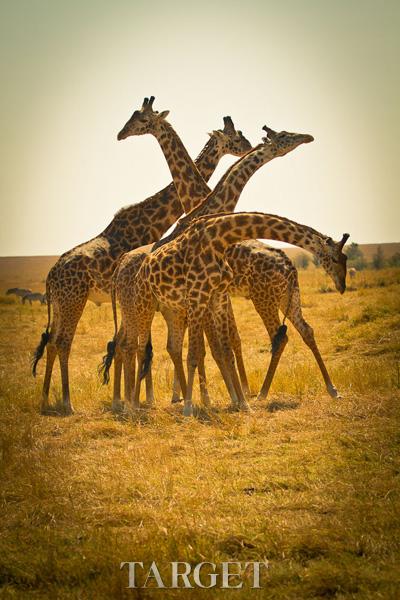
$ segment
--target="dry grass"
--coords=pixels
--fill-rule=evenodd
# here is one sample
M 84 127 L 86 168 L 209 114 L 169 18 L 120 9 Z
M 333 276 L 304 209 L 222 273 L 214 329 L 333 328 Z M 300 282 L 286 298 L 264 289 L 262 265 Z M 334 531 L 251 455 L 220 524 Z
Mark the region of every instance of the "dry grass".
M 324 358 L 343 399 L 335 402 L 328 397 L 313 358 L 296 333 L 290 330 L 290 340 L 279 367 L 268 403 L 255 404 L 252 415 L 226 413 L 227 396 L 211 359 L 208 370 L 212 397 L 218 410 L 187 421 L 180 415 L 181 407 L 169 405 L 172 371 L 165 349 L 165 327 L 158 316 L 154 327 L 156 410 L 134 421 L 117 420 L 109 411 L 111 390 L 101 386 L 95 371 L 112 332 L 111 307 L 89 305 L 79 326 L 71 358 L 73 401 L 77 412 L 72 418 L 42 417 L 37 412 L 44 365 L 39 366 L 38 382 L 29 375 L 29 354 L 38 341 L 46 320 L 46 308 L 0 302 L 1 446 L 0 596 L 6 598 L 131 598 L 176 597 L 186 592 L 127 590 L 127 575 L 119 570 L 120 561 L 157 561 L 161 569 L 170 561 L 270 560 L 265 590 L 191 590 L 190 598 L 226 597 L 288 599 L 336 598 L 340 599 L 399 598 L 399 525 L 400 271 L 364 272 L 344 296 L 320 291 L 331 285 L 320 271 L 301 272 L 305 316 L 313 326 Z M 251 385 L 255 392 L 260 387 L 269 357 L 269 341 L 250 302 L 240 299 L 234 301 Z M 60 396 L 58 371 L 52 391 L 53 401 Z

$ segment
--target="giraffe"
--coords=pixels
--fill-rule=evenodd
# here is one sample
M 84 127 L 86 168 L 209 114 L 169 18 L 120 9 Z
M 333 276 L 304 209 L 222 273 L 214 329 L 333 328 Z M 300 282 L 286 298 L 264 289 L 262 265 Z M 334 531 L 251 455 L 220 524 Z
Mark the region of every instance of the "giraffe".
M 233 273 L 224 256 L 226 249 L 242 239 L 265 238 L 283 241 L 299 246 L 314 253 L 335 281 L 340 293 L 345 292 L 346 257 L 341 250 L 349 236 L 345 234 L 339 243 L 311 228 L 278 216 L 259 213 L 230 213 L 200 217 L 176 238 L 169 241 L 144 258 L 133 282 L 131 307 L 134 311 L 134 318 L 128 314 L 124 321 L 124 347 L 126 363 L 132 366 L 135 352 L 138 360 L 138 374 L 142 371 L 151 324 L 158 302 L 177 312 L 185 313 L 188 321 L 189 343 L 187 364 L 188 372 L 187 387 L 182 365 L 178 361 L 174 362 L 185 398 L 184 414 L 189 417 L 192 413 L 192 392 L 195 370 L 204 360 L 204 348 L 203 327 L 208 307 L 212 307 L 214 294 L 229 286 L 233 278 Z M 141 377 L 135 379 L 133 405 L 138 408 Z M 247 403 L 239 397 L 231 394 L 232 403 L 236 407 L 247 409 Z M 233 379 L 229 365 L 220 364 L 226 369 L 224 380 Z
M 46 293 L 48 301 L 48 320 L 46 329 L 32 359 L 32 372 L 36 376 L 36 367 L 47 345 L 47 361 L 41 401 L 41 413 L 52 412 L 49 402 L 49 393 L 52 371 L 55 360 L 58 354 L 61 369 L 63 412 L 68 415 L 73 412 L 70 397 L 68 367 L 69 355 L 76 328 L 88 299 L 98 303 L 110 300 L 111 276 L 120 258 L 127 250 L 157 241 L 180 216 L 183 211 L 175 186 L 171 183 L 161 191 L 140 203 L 121 209 L 104 231 L 94 238 L 77 246 L 63 254 L 49 272 L 46 282 Z M 206 181 L 210 178 L 221 157 L 229 152 L 239 157 L 252 146 L 240 132 L 236 131 L 230 117 L 224 117 L 224 129 L 213 133 L 195 163 Z M 145 99 L 139 113 L 144 114 L 146 119 L 152 113 L 154 120 L 164 117 L 151 110 L 152 100 Z M 53 319 L 51 322 L 51 306 L 53 306 Z
M 192 195 L 190 199 L 195 207 L 181 220 L 173 233 L 166 240 L 170 239 L 178 234 L 182 230 L 195 218 L 203 214 L 222 212 L 230 212 L 234 210 L 243 188 L 253 173 L 263 165 L 275 158 L 284 155 L 293 150 L 302 143 L 307 143 L 313 140 L 312 136 L 287 132 L 283 131 L 278 133 L 265 126 L 263 129 L 268 133 L 262 142 L 235 163 L 221 179 L 213 191 L 208 194 L 202 202 L 194 201 Z M 121 306 L 130 306 L 130 294 L 129 289 L 130 283 L 141 261 L 150 250 L 151 245 L 145 249 L 139 249 L 127 254 L 122 260 L 116 272 L 114 280 L 118 289 L 118 299 Z M 183 339 L 183 335 L 174 334 L 173 328 L 177 328 L 177 315 L 173 315 L 170 310 L 159 307 L 168 325 L 169 333 L 168 350 L 180 355 L 182 350 L 178 348 Z M 176 186 L 179 191 L 179 182 L 177 178 L 187 176 L 197 181 L 201 178 L 187 154 L 186 166 L 183 160 L 179 161 L 178 168 L 174 168 L 173 161 L 169 160 L 171 171 Z M 221 327 L 229 327 L 230 331 L 234 332 L 235 338 L 240 340 L 229 299 L 225 297 L 224 306 L 220 306 Z M 132 135 L 141 134 L 148 131 L 134 114 L 131 119 L 127 122 L 119 135 L 122 139 Z M 120 407 L 120 381 L 114 377 L 113 409 L 117 411 Z M 121 372 L 119 347 L 118 343 L 109 347 L 110 352 L 114 353 L 116 360 L 115 364 L 116 374 Z M 204 377 L 202 364 L 199 369 L 203 399 L 207 403 L 207 394 L 204 382 Z M 132 366 L 123 370 L 127 378 L 132 377 Z M 235 361 L 230 348 L 226 347 L 225 352 L 230 360 Z M 152 403 L 151 381 L 148 381 L 149 391 L 148 403 Z M 105 364 L 109 368 L 112 358 L 110 354 Z M 212 335 L 212 325 L 207 330 Z M 104 379 L 108 382 L 108 370 Z M 122 331 L 117 338 L 123 339 Z M 131 370 L 131 376 L 126 372 Z M 178 378 L 175 374 L 175 384 Z M 201 180 L 197 186 L 201 187 Z M 162 239 L 160 243 L 166 243 Z M 181 320 L 185 318 L 182 314 Z

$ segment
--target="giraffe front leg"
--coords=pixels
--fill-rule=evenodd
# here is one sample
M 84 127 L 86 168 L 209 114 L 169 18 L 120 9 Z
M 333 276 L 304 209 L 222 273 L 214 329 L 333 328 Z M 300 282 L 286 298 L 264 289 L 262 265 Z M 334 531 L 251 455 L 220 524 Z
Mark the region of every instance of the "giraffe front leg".
M 168 331 L 167 350 L 174 365 L 174 372 L 173 391 L 171 403 L 176 403 L 181 401 L 180 392 L 185 396 L 187 388 L 182 358 L 182 349 L 184 336 L 186 328 L 186 322 L 184 313 L 175 312 L 166 307 L 161 307 L 160 310 L 167 324 Z
M 237 408 L 238 400 L 234 386 L 230 376 L 229 370 L 226 363 L 222 347 L 220 341 L 220 334 L 218 325 L 214 320 L 213 315 L 210 309 L 207 309 L 204 321 L 204 328 L 213 357 L 219 369 L 222 376 L 230 398 L 233 405 Z
M 211 405 L 207 385 L 205 366 L 205 353 L 204 334 L 199 339 L 200 344 L 199 351 L 198 370 L 199 382 L 201 401 L 204 407 L 208 407 Z
M 199 363 L 200 350 L 202 343 L 200 338 L 203 336 L 203 318 L 200 310 L 194 311 L 189 309 L 188 320 L 189 344 L 187 359 L 188 380 L 186 393 L 184 399 L 184 407 L 183 412 L 184 416 L 193 416 L 193 406 L 192 401 L 194 380 L 196 369 Z
M 225 292 L 216 295 L 213 299 L 215 327 L 218 332 L 219 343 L 222 351 L 222 359 L 225 364 L 227 376 L 226 378 L 229 383 L 229 388 L 232 405 L 231 408 L 235 410 L 241 410 L 247 412 L 251 411 L 250 407 L 244 396 L 240 381 L 236 369 L 235 360 L 230 342 L 230 329 L 231 321 L 229 317 L 228 305 L 230 301 L 228 294 Z
M 243 359 L 241 338 L 238 331 L 233 311 L 231 302 L 229 297 L 227 314 L 229 326 L 230 343 L 235 356 L 238 371 L 241 383 L 242 389 L 246 397 L 250 398 L 252 394 L 251 394 Z

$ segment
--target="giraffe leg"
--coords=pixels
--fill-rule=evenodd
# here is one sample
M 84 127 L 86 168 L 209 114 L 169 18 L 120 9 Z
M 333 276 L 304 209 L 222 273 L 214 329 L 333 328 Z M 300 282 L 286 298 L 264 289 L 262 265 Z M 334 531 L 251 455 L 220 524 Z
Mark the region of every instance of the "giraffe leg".
M 271 340 L 272 341 L 280 325 L 278 306 L 265 301 L 263 302 L 258 302 L 257 300 L 253 300 L 256 309 L 262 319 Z M 271 355 L 270 363 L 262 386 L 257 398 L 259 400 L 264 400 L 267 396 L 275 373 L 281 356 L 288 341 L 287 335 L 285 335 L 277 351 Z
M 136 357 L 137 355 L 137 374 L 134 391 L 133 400 L 133 408 L 135 409 L 140 408 L 141 373 L 145 357 L 146 348 L 151 332 L 151 326 L 155 311 L 155 306 L 152 304 L 148 304 L 141 308 L 140 319 L 138 319 L 138 338 Z
M 69 376 L 68 362 L 72 343 L 78 323 L 80 319 L 87 300 L 87 290 L 86 293 L 79 296 L 69 296 L 67 302 L 60 303 L 58 315 L 58 325 L 54 337 L 54 344 L 56 347 L 60 365 L 62 388 L 62 394 L 63 414 L 70 415 L 74 412 L 70 401 Z
M 211 404 L 208 391 L 206 378 L 205 365 L 205 353 L 204 334 L 199 339 L 200 344 L 199 348 L 198 369 L 199 382 L 201 401 L 205 407 L 209 407 Z
M 56 347 L 51 339 L 50 340 L 47 346 L 46 361 L 46 367 L 44 380 L 42 394 L 41 405 L 40 409 L 42 414 L 48 413 L 50 409 L 49 400 L 49 395 L 51 379 L 52 372 L 55 359 L 57 355 L 57 351 Z M 52 324 L 51 329 L 54 330 L 54 324 Z
M 137 339 L 137 332 L 135 327 L 129 327 L 124 330 L 124 337 L 121 341 L 120 345 L 120 349 L 124 375 L 124 394 L 125 408 L 131 407 L 133 400 L 133 392 L 136 381 L 136 363 Z
M 302 314 L 299 291 L 293 298 L 291 308 L 288 313 L 288 317 L 300 334 L 303 340 L 313 353 L 319 367 L 325 383 L 328 394 L 334 399 L 341 398 L 340 394 L 332 382 L 316 343 L 315 341 L 313 329 L 305 320 Z
M 230 303 L 229 295 L 226 293 L 216 294 L 213 300 L 212 307 L 216 331 L 219 339 L 219 346 L 222 352 L 221 363 L 225 363 L 226 378 L 223 379 L 229 382 L 228 389 L 231 397 L 232 405 L 232 409 L 237 410 L 250 411 L 250 407 L 244 396 L 240 381 L 236 369 L 235 359 L 230 342 L 230 330 L 231 322 L 229 317 L 233 315 L 233 311 L 229 312 L 228 307 Z
M 241 383 L 242 389 L 246 397 L 250 397 L 251 395 L 243 359 L 241 339 L 237 327 L 230 298 L 227 304 L 227 314 L 229 322 L 230 344 L 234 353 Z
M 185 396 L 187 387 L 185 374 L 183 366 L 182 355 L 182 349 L 184 336 L 186 328 L 186 322 L 184 314 L 170 310 L 166 307 L 162 307 L 160 310 L 167 324 L 168 331 L 167 350 L 174 365 L 174 375 L 173 394 L 170 402 L 175 403 L 180 401 L 180 391 L 182 390 L 183 395 Z
M 131 406 L 133 402 L 133 393 L 134 387 L 136 383 L 136 363 L 135 359 L 136 355 L 136 351 L 130 348 L 126 348 L 122 354 L 123 369 L 124 375 L 124 397 L 125 407 L 127 408 Z
M 213 357 L 220 371 L 232 402 L 236 406 L 238 401 L 235 390 L 223 354 L 223 352 L 218 335 L 218 331 L 213 319 L 212 311 L 207 311 L 204 321 L 204 328 L 211 351 Z
M 205 307 L 204 308 L 197 306 L 195 302 L 194 305 L 189 305 L 188 314 L 188 325 L 189 343 L 187 359 L 187 363 L 188 379 L 187 388 L 184 400 L 184 408 L 183 412 L 184 416 L 193 416 L 193 406 L 192 401 L 194 378 L 197 367 L 199 363 L 199 357 L 201 354 L 201 346 L 204 345 L 204 338 L 202 343 L 200 338 L 204 336 L 203 331 L 203 319 Z
M 152 371 L 152 367 L 150 366 L 149 370 L 146 376 L 146 406 L 150 408 L 154 406 L 154 391 L 153 384 Z
M 119 348 L 118 337 L 117 340 L 115 353 L 114 360 L 114 378 L 113 391 L 112 408 L 112 412 L 119 412 L 122 410 L 121 393 L 121 387 L 122 367 L 123 363 L 121 353 Z
M 172 394 L 171 403 L 177 403 L 181 401 L 181 389 L 179 379 L 177 372 L 177 370 L 174 366 L 173 386 L 173 390 Z

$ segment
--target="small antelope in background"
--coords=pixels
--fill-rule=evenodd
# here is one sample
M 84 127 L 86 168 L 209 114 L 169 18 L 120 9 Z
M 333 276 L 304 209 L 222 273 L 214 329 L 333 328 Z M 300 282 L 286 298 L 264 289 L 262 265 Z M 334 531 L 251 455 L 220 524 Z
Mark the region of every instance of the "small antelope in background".
M 27 294 L 31 294 L 33 290 L 21 288 L 9 288 L 6 293 L 6 295 L 16 295 L 16 296 L 21 298 L 22 303 L 24 303 L 24 298 Z
M 31 292 L 22 297 L 22 302 L 24 305 L 26 301 L 30 301 L 29 302 L 31 306 L 34 301 L 39 301 L 41 305 L 43 305 L 47 304 L 46 295 L 45 293 L 43 294 L 39 292 Z

